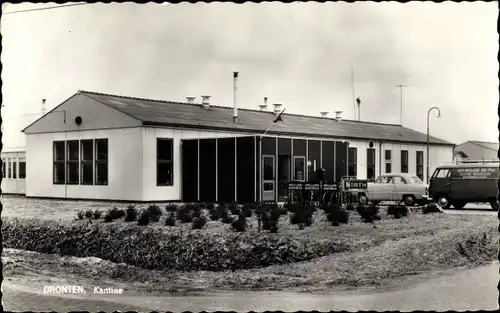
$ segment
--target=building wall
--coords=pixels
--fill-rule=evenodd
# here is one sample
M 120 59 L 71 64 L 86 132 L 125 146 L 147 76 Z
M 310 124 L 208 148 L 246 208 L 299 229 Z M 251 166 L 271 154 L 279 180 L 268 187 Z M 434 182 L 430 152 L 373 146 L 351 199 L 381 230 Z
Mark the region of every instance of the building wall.
M 27 135 L 27 149 L 26 153 L 27 167 L 26 195 L 30 197 L 46 197 L 106 200 L 124 200 L 141 201 L 143 197 L 143 188 L 141 181 L 143 165 L 142 142 L 142 128 L 124 128 L 122 129 L 114 129 L 89 131 L 48 133 L 44 134 L 33 134 Z M 101 139 L 108 138 L 108 185 L 53 185 L 53 141 L 83 139 Z
M 238 133 L 222 132 L 199 130 L 164 128 L 149 127 L 142 130 L 144 139 L 143 154 L 143 177 L 142 181 L 144 188 L 144 201 L 174 201 L 181 200 L 182 191 L 181 176 L 181 140 L 184 139 L 241 137 L 249 134 Z M 173 170 L 173 186 L 157 186 L 156 181 L 156 138 L 171 138 L 174 140 Z
M 455 151 L 462 151 L 469 156 L 465 160 L 482 160 L 482 159 L 491 161 L 498 160 L 497 150 L 489 149 L 473 143 L 471 142 L 466 142 L 462 144 L 455 147 Z M 458 158 L 458 160 L 462 160 L 464 158 Z
M 2 152 L 1 155 L 2 163 L 5 163 L 5 172 L 1 174 L 3 175 L 1 186 L 2 194 L 25 194 L 26 180 L 25 178 L 20 178 L 20 168 L 19 161 L 26 161 L 26 151 L 10 151 L 8 152 Z M 14 171 L 13 167 L 15 167 L 15 171 Z
M 383 174 L 386 174 L 385 169 L 385 150 L 391 150 L 392 158 L 392 172 L 394 173 L 401 172 L 401 150 L 408 150 L 408 173 L 415 175 L 417 174 L 416 169 L 417 162 L 416 155 L 416 151 L 423 151 L 424 181 L 426 180 L 426 162 L 427 146 L 425 145 L 413 144 L 383 143 L 381 147 L 380 146 L 380 142 L 373 141 L 374 144 L 376 164 L 376 176 Z M 429 172 L 431 176 L 437 166 L 453 161 L 453 147 L 449 146 L 430 146 L 429 151 Z M 367 179 L 367 150 L 369 147 L 369 141 L 350 141 L 349 147 L 353 147 L 357 148 L 357 177 L 360 179 Z M 380 149 L 383 151 L 380 154 Z

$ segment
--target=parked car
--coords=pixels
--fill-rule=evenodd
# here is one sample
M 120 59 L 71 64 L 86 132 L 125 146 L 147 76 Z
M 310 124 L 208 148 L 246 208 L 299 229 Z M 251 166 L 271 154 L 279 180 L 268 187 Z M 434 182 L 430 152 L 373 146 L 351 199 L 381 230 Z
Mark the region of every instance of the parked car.
M 496 198 L 498 190 L 499 164 L 478 162 L 472 163 L 466 163 L 438 166 L 430 178 L 429 193 L 429 200 L 435 201 L 441 205 L 445 209 L 452 206 L 457 209 L 462 209 L 468 202 L 483 203 L 489 203 L 494 211 L 499 209 L 499 204 Z
M 369 182 L 365 194 L 360 196 L 360 202 L 363 203 L 371 202 L 377 204 L 383 201 L 393 201 L 402 202 L 406 205 L 409 206 L 417 204 L 422 205 L 428 202 L 426 195 L 427 195 L 427 185 L 417 176 L 404 173 L 396 173 L 392 174 L 385 174 L 380 176 L 373 182 Z

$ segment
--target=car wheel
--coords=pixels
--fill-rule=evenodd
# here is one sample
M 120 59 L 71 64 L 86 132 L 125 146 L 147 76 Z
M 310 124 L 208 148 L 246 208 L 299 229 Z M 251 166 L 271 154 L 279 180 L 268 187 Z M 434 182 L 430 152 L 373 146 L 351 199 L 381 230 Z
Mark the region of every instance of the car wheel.
M 410 195 L 405 195 L 403 198 L 403 203 L 407 206 L 411 206 L 415 203 L 415 199 L 414 196 Z
M 499 201 L 495 199 L 496 200 L 491 200 L 490 203 L 492 210 L 497 211 L 498 211 L 500 206 Z
M 455 202 L 452 204 L 455 209 L 463 209 L 467 203 L 468 202 L 460 201 L 459 202 Z
M 445 195 L 443 195 L 438 197 L 437 202 L 441 207 L 445 209 L 449 209 L 451 205 L 451 203 L 449 197 Z

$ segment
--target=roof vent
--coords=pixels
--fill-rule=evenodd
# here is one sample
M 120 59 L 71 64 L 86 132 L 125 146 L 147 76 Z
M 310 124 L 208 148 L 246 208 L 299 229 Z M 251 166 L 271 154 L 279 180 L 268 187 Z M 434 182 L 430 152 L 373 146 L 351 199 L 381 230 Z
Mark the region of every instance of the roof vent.
M 196 103 L 195 102 L 196 97 L 186 97 L 187 103 L 192 104 Z
M 280 111 L 281 113 L 281 108 L 282 104 L 274 104 L 274 113 L 277 115 L 279 115 Z
M 202 98 L 202 106 L 205 108 L 209 108 L 210 106 L 210 100 L 211 96 L 201 96 Z
M 265 111 L 267 108 L 267 99 L 269 98 L 265 97 L 264 98 L 264 103 L 260 105 L 259 106 L 260 110 Z
M 342 112 L 344 111 L 335 111 L 336 116 L 335 117 L 336 120 L 341 120 L 342 118 Z
M 326 118 L 329 112 L 320 112 L 321 116 L 321 117 Z

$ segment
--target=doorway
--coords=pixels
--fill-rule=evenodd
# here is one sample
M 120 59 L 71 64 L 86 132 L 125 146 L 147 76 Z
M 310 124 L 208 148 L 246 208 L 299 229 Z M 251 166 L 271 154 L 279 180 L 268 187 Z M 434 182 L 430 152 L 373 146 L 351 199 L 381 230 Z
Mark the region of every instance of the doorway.
M 288 155 L 279 155 L 278 158 L 278 200 L 285 201 L 288 197 L 288 182 L 291 181 L 291 157 Z
M 262 180 L 262 201 L 273 201 L 276 199 L 275 196 L 275 156 L 271 155 L 263 155 L 262 166 L 263 179 Z

